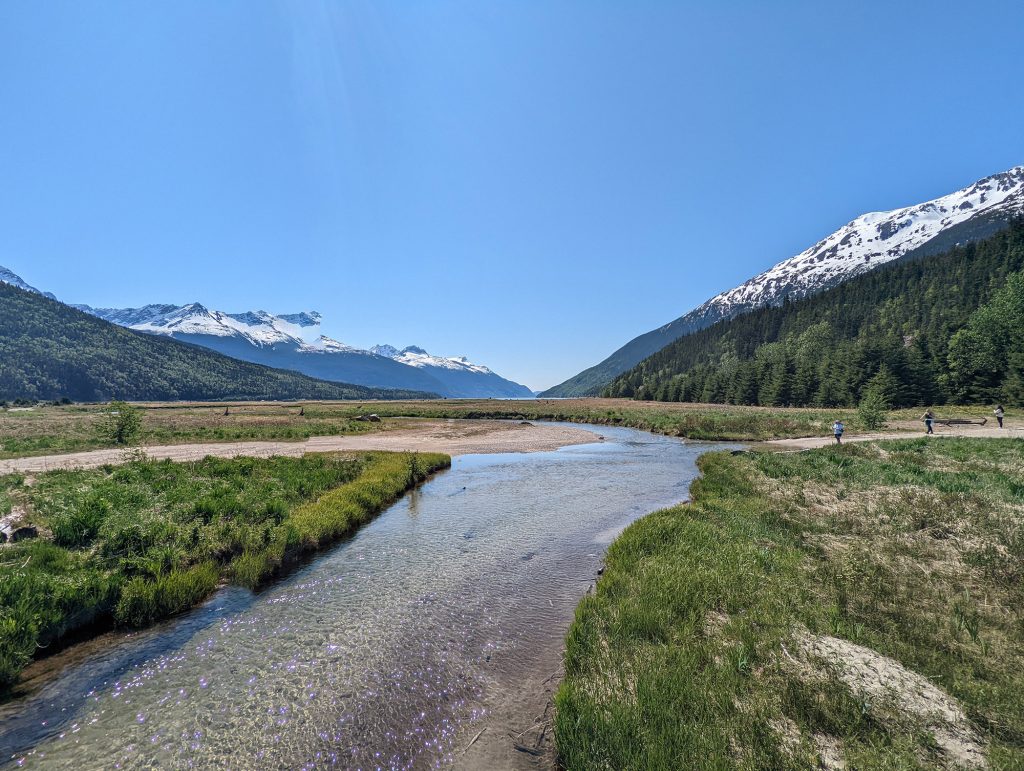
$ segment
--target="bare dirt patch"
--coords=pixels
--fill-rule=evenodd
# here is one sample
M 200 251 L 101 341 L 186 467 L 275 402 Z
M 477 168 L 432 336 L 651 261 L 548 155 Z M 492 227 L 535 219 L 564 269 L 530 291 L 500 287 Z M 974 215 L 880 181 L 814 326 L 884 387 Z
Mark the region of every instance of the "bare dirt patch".
M 932 735 L 945 760 L 944 766 L 948 768 L 986 768 L 987 763 L 984 743 L 969 721 L 958 702 L 921 675 L 905 668 L 900 663 L 871 649 L 836 637 L 804 635 L 799 641 L 801 652 L 808 660 L 815 662 L 837 676 L 852 692 L 871 701 L 874 709 L 879 710 L 890 719 L 911 728 L 921 728 Z

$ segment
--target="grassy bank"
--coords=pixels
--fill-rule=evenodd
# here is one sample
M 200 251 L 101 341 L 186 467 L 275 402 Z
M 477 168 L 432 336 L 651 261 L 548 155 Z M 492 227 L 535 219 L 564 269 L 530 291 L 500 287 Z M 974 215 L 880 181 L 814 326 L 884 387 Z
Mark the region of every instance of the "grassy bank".
M 706 455 L 701 462 L 703 477 L 693 486 L 693 503 L 651 514 L 634 524 L 613 544 L 595 594 L 582 601 L 567 641 L 566 678 L 557 696 L 556 740 L 569 769 L 780 768 L 837 767 L 842 760 L 851 768 L 923 768 L 988 763 L 999 768 L 1024 767 L 1024 589 L 1021 582 L 1024 547 L 1024 441 L 947 439 L 873 443 L 792 454 Z
M 630 427 L 662 434 L 701 440 L 757 440 L 822 435 L 838 414 L 851 423 L 851 428 L 856 428 L 856 417 L 853 411 L 832 410 L 742 407 L 738 406 L 643 402 L 621 399 L 594 399 L 525 400 L 443 400 L 435 402 L 374 403 L 373 410 L 382 416 L 403 416 L 433 418 L 479 418 L 547 420 Z
M 299 458 L 210 458 L 187 464 L 145 461 L 87 471 L 54 471 L 37 476 L 30 486 L 18 475 L 0 478 L 0 516 L 16 510 L 40 529 L 41 538 L 0 546 L 0 692 L 11 687 L 36 651 L 87 625 L 142 626 L 195 605 L 226 579 L 254 588 L 303 554 L 325 546 L 351 532 L 432 472 L 450 465 L 449 456 L 434 454 L 364 453 L 352 456 L 309 455 Z

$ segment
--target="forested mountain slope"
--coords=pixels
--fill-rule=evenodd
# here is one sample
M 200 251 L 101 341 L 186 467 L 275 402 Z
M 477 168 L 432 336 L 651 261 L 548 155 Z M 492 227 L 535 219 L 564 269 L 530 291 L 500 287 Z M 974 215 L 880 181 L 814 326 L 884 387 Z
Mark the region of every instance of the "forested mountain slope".
M 751 312 L 678 339 L 612 382 L 604 395 L 675 401 L 725 402 L 741 404 L 838 406 L 856 404 L 869 387 L 881 393 L 892 406 L 999 401 L 1024 404 L 1024 247 L 1024 222 L 1020 221 L 982 241 L 925 258 L 911 256 L 852 279 L 824 293 Z
M 401 351 L 391 346 L 376 346 L 371 350 L 361 349 L 320 334 L 321 315 L 315 311 L 276 315 L 260 310 L 229 314 L 192 302 L 188 305 L 153 304 L 138 308 L 94 308 L 82 304 L 74 307 L 108 321 L 140 332 L 167 337 L 201 346 L 244 361 L 299 372 L 315 378 L 376 388 L 416 390 L 455 398 L 472 397 L 530 397 L 533 393 L 524 386 L 501 377 L 488 368 L 463 358 L 433 356 L 413 345 Z
M 115 398 L 134 400 L 309 399 L 340 399 L 405 398 L 425 395 L 417 392 L 376 389 L 318 380 L 307 376 L 232 359 L 203 348 L 135 332 L 97 318 L 33 292 L 0 281 L 0 398 L 56 399 L 65 397 L 78 401 L 100 401 Z
M 943 252 L 950 247 L 980 240 L 1006 227 L 1014 218 L 1024 214 L 1024 166 L 1020 166 L 982 179 L 965 188 L 927 202 L 889 211 L 863 214 L 799 254 L 785 260 L 740 285 L 719 294 L 674 321 L 635 338 L 601 362 L 540 395 L 555 397 L 595 395 L 616 377 L 677 339 L 760 307 L 777 305 L 827 290 L 850 279 L 908 255 L 924 256 Z

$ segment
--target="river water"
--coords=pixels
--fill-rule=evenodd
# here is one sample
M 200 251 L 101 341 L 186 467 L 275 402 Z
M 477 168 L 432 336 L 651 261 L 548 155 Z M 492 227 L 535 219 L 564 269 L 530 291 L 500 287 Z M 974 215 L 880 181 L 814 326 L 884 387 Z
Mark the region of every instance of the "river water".
M 490 706 L 517 677 L 537 665 L 537 650 L 560 646 L 574 606 L 593 581 L 605 548 L 624 526 L 649 511 L 682 501 L 696 472 L 695 460 L 708 446 L 626 429 L 601 427 L 605 441 L 546 453 L 465 456 L 454 459 L 453 467 L 402 499 L 351 538 L 258 593 L 227 587 L 200 608 L 140 633 L 106 635 L 89 655 L 72 661 L 22 702 L 8 707 L 0 725 L 0 758 L 21 767 L 87 770 L 103 768 L 426 768 L 452 765 L 460 738 L 490 720 Z

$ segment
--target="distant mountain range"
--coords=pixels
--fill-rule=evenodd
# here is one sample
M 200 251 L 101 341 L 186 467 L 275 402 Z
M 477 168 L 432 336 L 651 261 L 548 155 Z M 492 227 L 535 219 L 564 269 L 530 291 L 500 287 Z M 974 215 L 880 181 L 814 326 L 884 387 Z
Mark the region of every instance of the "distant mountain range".
M 241 313 L 229 313 L 208 309 L 197 302 L 183 306 L 155 304 L 137 308 L 115 309 L 75 305 L 78 309 L 113 323 L 149 334 L 166 336 L 215 350 L 238 359 L 299 372 L 321 379 L 380 388 L 415 389 L 454 398 L 530 398 L 533 394 L 527 387 L 501 377 L 486 367 L 461 358 L 446 358 L 431 355 L 421 348 L 411 346 L 401 350 L 389 345 L 380 345 L 368 350 L 359 349 L 320 334 L 321 315 L 314 311 L 277 315 L 258 310 Z
M 235 313 L 212 310 L 197 302 L 185 305 L 151 304 L 136 308 L 97 308 L 80 304 L 71 307 L 114 324 L 147 334 L 162 336 L 210 349 L 239 360 L 302 373 L 317 379 L 378 389 L 398 389 L 455 398 L 532 398 L 531 390 L 463 357 L 438 357 L 414 345 L 401 349 L 388 345 L 378 345 L 369 350 L 359 349 L 320 334 L 321 313 L 314 311 L 275 315 L 261 310 Z M 54 296 L 30 285 L 10 270 L 0 266 L 0 282 L 55 300 Z
M 0 275 L 0 399 L 52 399 L 69 398 L 76 401 L 104 401 L 117 398 L 135 400 L 261 400 L 421 398 L 430 395 L 419 391 L 398 391 L 319 380 L 294 372 L 258 365 L 164 337 L 143 334 L 100 319 L 54 300 L 6 272 Z
M 532 398 L 533 392 L 525 386 L 502 377 L 485 366 L 473 363 L 464 357 L 435 357 L 416 345 L 400 349 L 387 345 L 378 345 L 369 350 L 359 349 L 320 334 L 321 313 L 314 311 L 274 315 L 261 310 L 235 313 L 212 310 L 196 302 L 185 305 L 151 304 L 136 308 L 97 308 L 80 304 L 71 307 L 123 327 L 148 334 L 164 336 L 210 349 L 240 360 L 302 373 L 318 379 L 382 389 L 403 389 L 455 398 Z M 9 269 L 0 266 L 0 281 L 55 300 L 54 296 L 30 285 Z
M 594 395 L 618 376 L 679 338 L 759 307 L 778 305 L 788 298 L 799 299 L 833 287 L 851 278 L 898 259 L 942 252 L 953 246 L 988 237 L 1024 213 L 1024 165 L 986 178 L 961 190 L 925 203 L 891 211 L 863 214 L 798 255 L 784 261 L 735 288 L 722 292 L 683 316 L 624 345 L 605 360 L 541 394 L 545 397 Z

